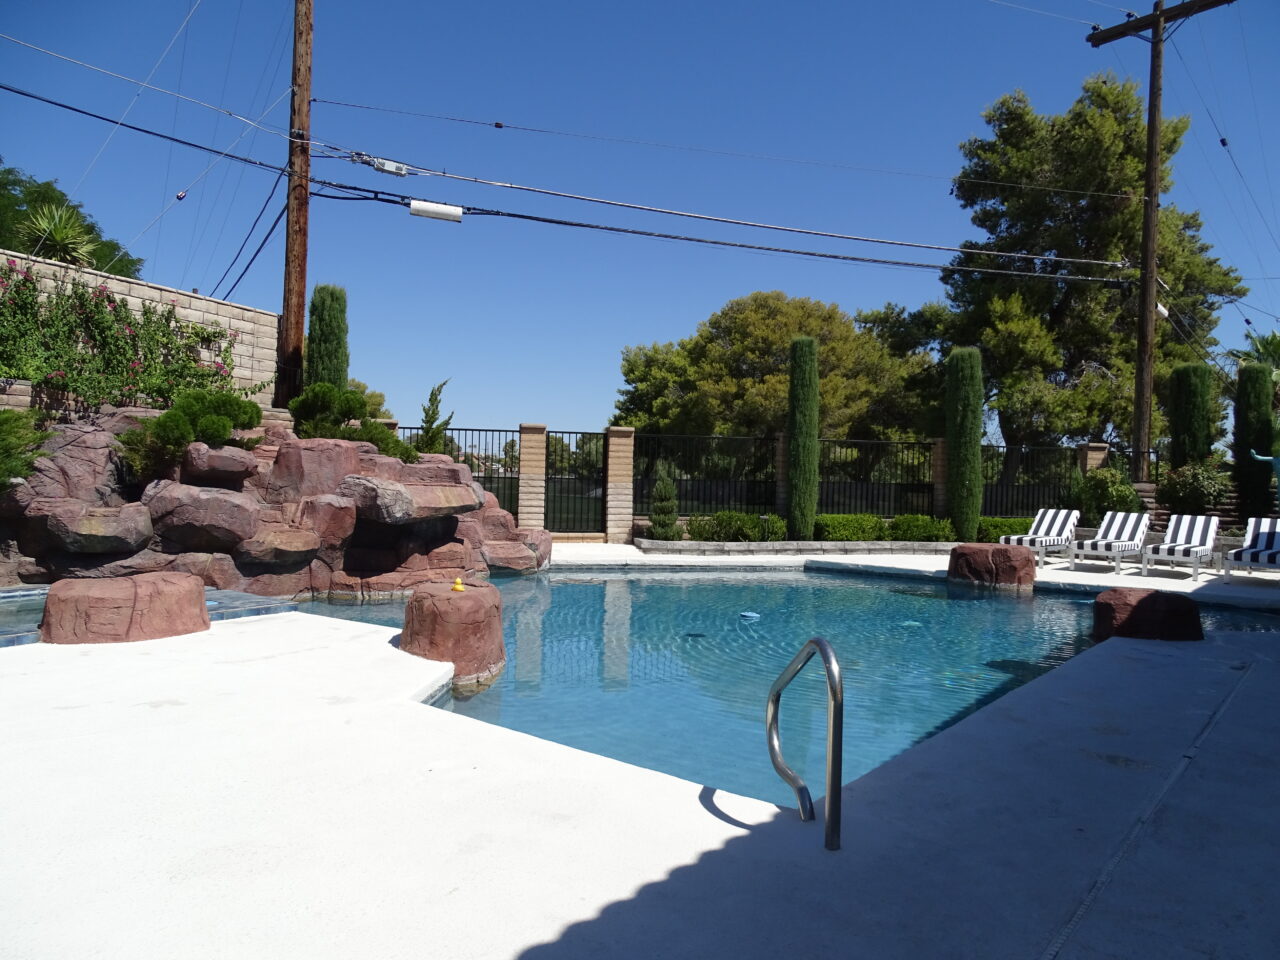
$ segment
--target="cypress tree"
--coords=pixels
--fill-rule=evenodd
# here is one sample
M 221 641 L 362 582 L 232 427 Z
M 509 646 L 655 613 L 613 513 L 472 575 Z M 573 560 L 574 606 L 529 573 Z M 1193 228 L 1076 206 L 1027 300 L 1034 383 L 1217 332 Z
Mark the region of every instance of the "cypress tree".
M 654 540 L 673 541 L 682 539 L 682 532 L 678 525 L 678 493 L 670 466 L 664 461 L 658 462 L 650 512 L 650 528 L 649 537 Z
M 949 512 L 957 538 L 961 541 L 972 541 L 976 539 L 983 494 L 981 443 L 983 428 L 983 385 L 980 352 L 974 347 L 956 347 L 950 352 L 945 365 L 946 382 L 945 395 L 947 467 L 946 487 Z
M 1234 460 L 1233 475 L 1239 500 L 1240 518 L 1268 516 L 1273 507 L 1270 489 L 1272 474 L 1271 465 L 1253 460 L 1250 451 L 1255 451 L 1262 456 L 1270 456 L 1274 451 L 1275 434 L 1272 412 L 1273 389 L 1272 369 L 1265 364 L 1245 363 L 1239 367 L 1234 410 L 1232 451 Z
M 347 390 L 349 355 L 348 349 L 347 300 L 345 288 L 331 285 L 316 285 L 310 302 L 304 373 L 304 387 L 323 382 L 332 384 L 340 390 Z
M 1168 416 L 1170 427 L 1170 464 L 1174 469 L 1190 463 L 1202 463 L 1209 455 L 1212 443 L 1212 428 L 1210 402 L 1210 370 L 1203 363 L 1184 363 L 1175 367 L 1171 375 Z
M 787 526 L 789 539 L 812 541 L 818 502 L 819 482 L 819 384 L 817 342 L 811 337 L 796 337 L 791 341 L 788 425 L 788 448 L 789 494 Z

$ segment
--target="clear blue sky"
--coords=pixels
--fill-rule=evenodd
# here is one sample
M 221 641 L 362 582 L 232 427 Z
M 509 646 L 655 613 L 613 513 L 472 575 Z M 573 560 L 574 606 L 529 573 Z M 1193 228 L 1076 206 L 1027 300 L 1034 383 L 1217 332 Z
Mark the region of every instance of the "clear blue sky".
M 456 4 L 316 2 L 314 97 L 584 134 L 815 161 L 792 163 L 314 105 L 312 135 L 318 140 L 457 173 L 731 217 L 903 240 L 953 244 L 976 235 L 948 188 L 960 164 L 957 143 L 986 131 L 980 112 L 1000 95 L 1022 87 L 1041 112 L 1065 110 L 1088 74 L 1107 69 L 1146 85 L 1148 45 L 1132 38 L 1095 50 L 1083 40 L 1090 24 L 1121 21 L 1123 4 L 1088 0 L 1016 0 L 1053 16 L 980 0 L 920 0 L 914 4 L 829 2 L 604 4 L 577 2 Z M 679 339 L 731 298 L 771 288 L 832 302 L 851 312 L 893 301 L 913 308 L 942 294 L 936 273 L 686 245 L 486 217 L 468 217 L 462 225 L 419 219 L 392 205 L 312 201 L 309 280 L 348 288 L 352 374 L 384 392 L 403 423 L 414 423 L 431 384 L 450 377 L 444 400 L 459 426 L 510 427 L 523 420 L 568 430 L 599 430 L 612 413 L 624 345 Z M 1280 63 L 1280 3 L 1239 0 L 1189 20 L 1167 52 L 1165 113 L 1191 115 L 1192 130 L 1175 163 L 1173 201 L 1204 214 L 1204 237 L 1249 280 L 1251 305 L 1280 315 Z M 145 279 L 208 293 L 227 266 L 272 186 L 275 174 L 221 161 L 141 237 L 134 239 L 213 158 L 120 129 L 93 163 L 110 126 L 2 92 L 4 161 L 42 179 L 55 178 L 112 235 L 146 258 Z M 292 0 L 202 0 L 151 82 L 256 118 L 287 89 L 292 28 Z M 5 18 L 2 32 L 134 78 L 147 77 L 190 8 L 191 0 L 133 0 L 107 5 L 76 0 Z M 717 226 L 423 177 L 399 179 L 342 161 L 316 160 L 315 175 L 449 202 L 678 233 L 876 256 L 902 256 L 889 248 Z M 107 115 L 120 117 L 138 88 L 0 40 L 0 80 Z M 246 128 L 223 115 L 153 92 L 142 92 L 127 121 L 226 149 Z M 261 254 L 232 299 L 275 311 L 281 305 L 282 229 Z M 287 146 L 278 136 L 251 131 L 233 149 L 283 166 Z M 1227 348 L 1243 342 L 1242 315 L 1228 306 L 1217 333 Z M 286 96 L 263 121 L 282 129 L 289 118 Z M 252 250 L 283 202 L 278 192 L 248 248 Z M 1277 330 L 1275 319 L 1247 310 L 1257 331 Z M 1218 143 L 1215 119 L 1244 176 Z M 943 262 L 949 255 L 923 251 L 907 258 Z

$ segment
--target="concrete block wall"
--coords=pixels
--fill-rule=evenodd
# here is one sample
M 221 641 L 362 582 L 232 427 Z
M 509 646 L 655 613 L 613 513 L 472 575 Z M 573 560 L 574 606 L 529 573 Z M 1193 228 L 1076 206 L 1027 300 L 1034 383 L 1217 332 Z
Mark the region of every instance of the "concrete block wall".
M 542 424 L 520 424 L 519 432 L 520 467 L 517 514 L 519 526 L 532 529 L 545 527 L 547 438 L 547 426 Z
M 247 387 L 273 377 L 276 370 L 276 356 L 280 318 L 279 314 L 164 286 L 120 277 L 85 268 L 79 268 L 46 259 L 0 250 L 0 258 L 15 261 L 19 269 L 29 269 L 42 292 L 50 292 L 78 280 L 92 287 L 105 286 L 108 292 L 137 314 L 145 302 L 159 308 L 172 305 L 181 320 L 227 331 L 237 336 L 232 348 L 234 381 L 238 387 Z M 265 405 L 271 402 L 273 391 L 269 387 L 252 398 Z M 7 403 L 0 394 L 0 407 Z
M 609 543 L 630 543 L 634 516 L 634 427 L 611 426 L 605 430 L 605 484 L 604 488 L 605 540 Z

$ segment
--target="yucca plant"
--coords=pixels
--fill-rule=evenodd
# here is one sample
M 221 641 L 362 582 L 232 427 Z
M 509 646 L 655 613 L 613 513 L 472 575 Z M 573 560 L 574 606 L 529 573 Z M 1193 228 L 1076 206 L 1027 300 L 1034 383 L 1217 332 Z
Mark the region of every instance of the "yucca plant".
M 19 230 L 33 255 L 77 266 L 91 265 L 98 245 L 82 214 L 74 206 L 66 205 L 41 204 L 31 208 L 25 221 L 20 225 Z

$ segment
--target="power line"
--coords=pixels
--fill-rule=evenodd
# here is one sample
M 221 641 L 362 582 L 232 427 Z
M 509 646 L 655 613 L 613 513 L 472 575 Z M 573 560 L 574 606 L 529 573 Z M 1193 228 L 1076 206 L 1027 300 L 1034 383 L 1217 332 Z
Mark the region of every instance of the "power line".
M 988 2 L 995 4 L 1062 20 L 1089 26 L 1095 30 L 1099 28 L 1096 23 L 1082 19 L 1022 5 L 1002 0 L 988 0 Z
M 648 212 L 728 225 L 741 226 L 819 237 L 910 248 L 936 250 L 955 253 L 984 254 L 1013 258 L 1120 268 L 1128 266 L 1127 262 L 1061 257 L 1045 254 L 1008 253 L 977 250 L 972 248 L 884 239 L 799 228 L 690 212 L 595 197 L 450 173 L 446 171 L 406 164 L 408 172 L 420 175 L 437 176 L 448 179 L 644 212 Z M 354 162 L 370 164 L 375 159 L 362 154 L 352 156 Z
M 272 187 L 235 254 L 222 275 L 211 289 L 211 295 L 216 297 L 216 292 L 226 278 L 244 250 L 257 227 L 262 217 L 275 194 L 284 175 L 282 171 L 273 182 Z
M 224 295 L 224 299 L 229 299 L 272 237 L 284 216 L 287 209 L 287 205 L 282 208 L 261 242 L 236 280 Z
M 824 167 L 835 169 L 944 181 L 951 183 L 973 183 L 983 185 L 1012 187 L 1075 195 L 1137 200 L 1132 194 L 1102 192 L 1006 181 L 947 176 L 856 165 L 837 162 L 721 149 L 643 139 L 591 134 L 509 123 L 418 112 L 394 108 L 314 97 L 311 102 L 378 112 L 506 130 L 603 142 L 642 146 L 738 158 Z

